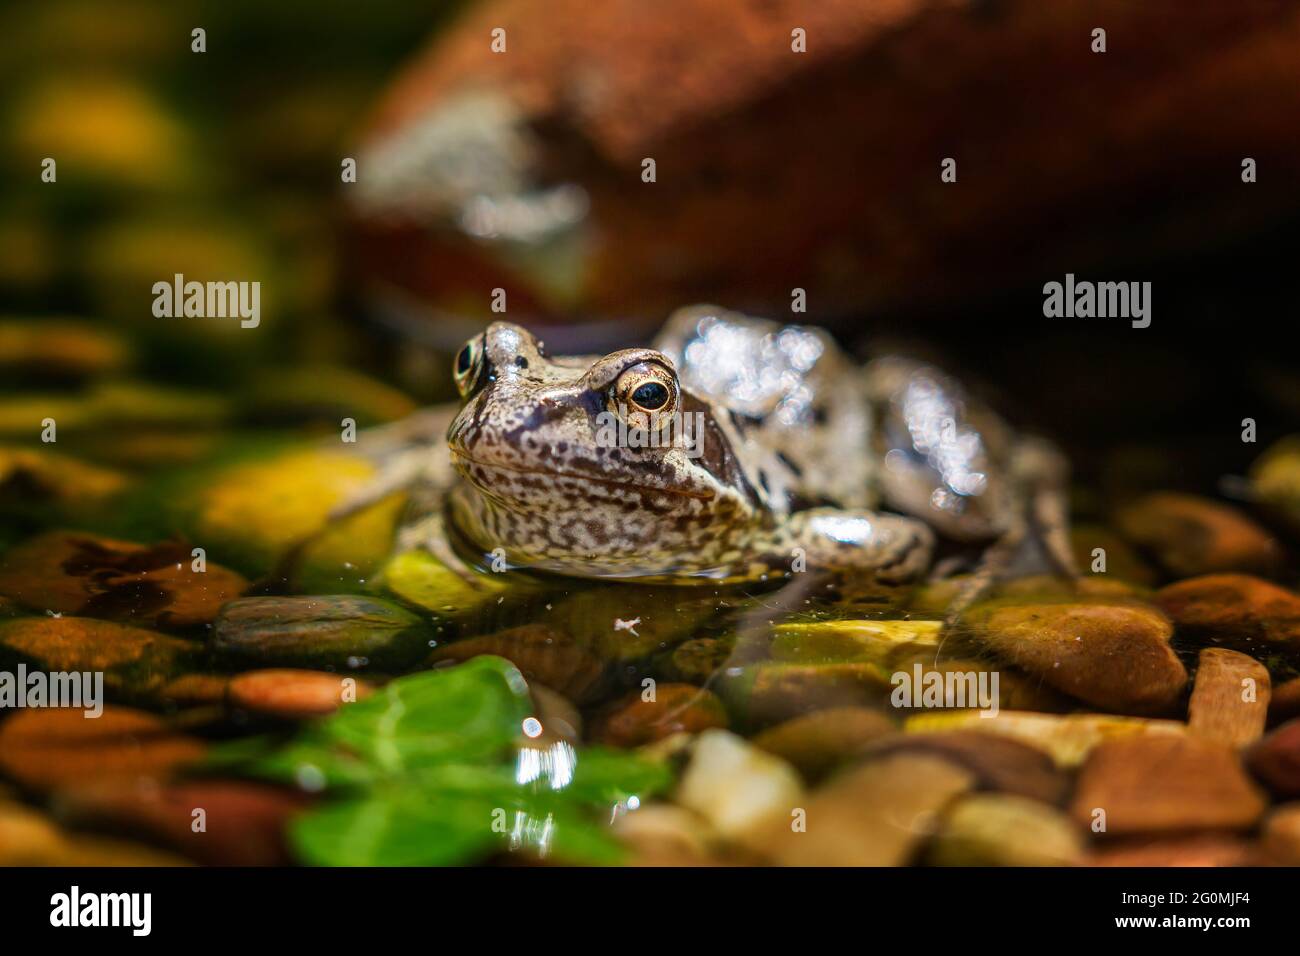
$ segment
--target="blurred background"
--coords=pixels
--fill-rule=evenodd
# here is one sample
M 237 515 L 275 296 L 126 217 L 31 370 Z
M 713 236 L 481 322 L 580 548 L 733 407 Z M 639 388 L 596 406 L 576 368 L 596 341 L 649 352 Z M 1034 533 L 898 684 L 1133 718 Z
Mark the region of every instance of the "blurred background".
M 0 25 L 4 106 L 0 129 L 0 443 L 37 444 L 43 417 L 59 420 L 59 450 L 125 470 L 203 460 L 285 429 L 335 429 L 344 414 L 366 425 L 452 395 L 446 363 L 461 341 L 489 320 L 492 289 L 507 290 L 508 317 L 542 330 L 552 350 L 603 351 L 648 338 L 671 308 L 701 300 L 789 319 L 792 288 L 806 289 L 808 312 L 793 318 L 828 325 L 860 355 L 902 348 L 934 358 L 975 384 L 1009 418 L 1066 444 L 1080 478 L 1075 506 L 1085 512 L 1137 487 L 1217 488 L 1300 419 L 1297 363 L 1285 344 L 1294 309 L 1294 240 L 1300 203 L 1300 14 L 1290 2 L 1210 4 L 1003 0 L 550 2 L 175 2 L 53 0 L 8 5 Z M 1153 282 L 1153 325 L 1139 331 L 1121 319 L 1045 319 L 1041 286 L 1070 272 L 1082 279 Z M 196 281 L 261 281 L 261 325 L 153 316 L 151 285 L 178 273 Z M 0 485 L 39 482 L 10 461 Z M 1240 440 L 1245 417 L 1258 421 L 1258 445 Z M 41 182 L 43 158 L 57 159 L 57 183 Z M 940 162 L 956 159 L 957 182 L 940 182 Z M 1243 158 L 1256 160 L 1258 182 L 1242 182 Z M 193 28 L 205 29 L 206 53 L 191 52 Z M 356 159 L 356 182 L 343 183 L 343 160 Z M 792 51 L 793 29 L 803 30 L 806 53 Z M 643 181 L 644 159 L 655 159 L 655 182 Z

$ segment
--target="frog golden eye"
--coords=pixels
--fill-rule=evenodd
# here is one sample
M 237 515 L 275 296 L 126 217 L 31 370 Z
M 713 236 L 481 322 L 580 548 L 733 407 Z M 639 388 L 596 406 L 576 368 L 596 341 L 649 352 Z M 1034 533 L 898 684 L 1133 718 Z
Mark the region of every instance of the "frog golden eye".
M 669 369 L 659 363 L 646 361 L 636 364 L 623 371 L 614 382 L 612 396 L 617 411 L 631 427 L 658 430 L 676 410 L 679 392 L 675 376 Z
M 454 361 L 453 374 L 457 388 L 462 397 L 467 397 L 472 389 L 477 378 L 482 356 L 481 336 L 468 341 L 457 354 Z

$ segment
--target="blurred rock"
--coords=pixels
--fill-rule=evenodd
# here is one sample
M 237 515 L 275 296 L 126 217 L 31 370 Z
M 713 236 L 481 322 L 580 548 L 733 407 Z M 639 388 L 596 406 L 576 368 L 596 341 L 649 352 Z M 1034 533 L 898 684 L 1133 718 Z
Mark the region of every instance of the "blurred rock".
M 1068 866 L 1076 863 L 1083 853 L 1083 838 L 1078 826 L 1063 813 L 1051 806 L 1021 796 L 1002 794 L 973 794 L 961 798 L 945 815 L 927 853 L 927 863 L 943 866 Z
M 851 661 L 864 661 L 885 665 L 901 650 L 933 650 L 939 647 L 944 622 L 937 620 L 836 620 L 820 622 L 779 624 L 774 629 L 771 654 L 775 660 L 799 663 L 821 663 Z
M 988 718 L 973 710 L 914 715 L 905 720 L 904 729 L 907 733 L 925 734 L 961 730 L 973 730 L 1008 736 L 1050 753 L 1058 766 L 1065 768 L 1079 766 L 1095 747 L 1108 740 L 1116 738 L 1158 736 L 1182 736 L 1186 734 L 1186 725 L 1179 721 L 1092 714 L 1076 714 L 1062 715 L 1012 711 L 1002 711 Z
M 1094 562 L 1094 550 L 1101 549 L 1105 552 L 1105 565 L 1104 580 L 1116 580 L 1148 588 L 1156 583 L 1156 574 L 1117 533 L 1101 525 L 1081 523 L 1073 525 L 1070 530 L 1071 545 L 1076 565 L 1086 577 L 1092 575 L 1102 577 L 1091 570 Z
M 6 552 L 0 566 L 0 593 L 36 610 L 116 620 L 151 627 L 186 630 L 211 622 L 223 604 L 237 597 L 249 584 L 242 576 L 219 565 L 206 563 L 203 572 L 195 571 L 190 546 L 182 542 L 167 542 L 149 546 L 77 532 L 53 531 L 33 537 Z
M 877 740 L 896 734 L 897 728 L 884 714 L 872 709 L 861 707 L 839 707 L 819 710 L 778 724 L 763 731 L 753 738 L 752 743 L 761 749 L 780 757 L 798 769 L 806 780 L 818 780 Z
M 1284 722 L 1300 715 L 1300 676 L 1286 681 L 1273 689 L 1269 708 L 1268 719 L 1270 724 L 1276 724 Z
M 1256 850 L 1251 844 L 1239 838 L 1215 834 L 1180 837 L 1137 838 L 1107 842 L 1105 846 L 1092 850 L 1084 860 L 1088 866 L 1138 868 L 1167 867 L 1229 867 L 1255 865 L 1259 863 Z
M 411 604 L 451 619 L 471 615 L 485 605 L 500 602 L 508 587 L 500 575 L 479 574 L 468 581 L 424 550 L 410 550 L 396 555 L 383 566 L 381 576 L 382 585 L 394 595 Z
M 784 821 L 775 820 L 764 832 L 759 846 L 777 864 L 797 866 L 898 866 L 908 864 L 934 832 L 945 808 L 974 785 L 970 773 L 945 760 L 930 755 L 897 754 L 839 774 L 804 799 L 802 806 L 806 813 L 806 830 L 796 831 L 788 814 Z
M 583 718 L 575 705 L 560 693 L 536 681 L 529 681 L 529 690 L 534 704 L 536 716 L 543 726 L 544 730 L 572 743 L 579 743 L 583 736 Z
M 700 817 L 685 809 L 667 804 L 652 804 L 622 815 L 614 823 L 614 833 L 633 850 L 633 858 L 627 862 L 633 866 L 670 866 L 709 865 L 715 862 L 714 847 L 718 838 Z
M 1254 745 L 1247 754 L 1247 764 L 1252 773 L 1262 781 L 1276 795 L 1287 798 L 1300 797 L 1300 720 L 1292 720 L 1275 729 Z
M 300 720 L 330 715 L 348 703 L 369 696 L 374 690 L 368 683 L 349 676 L 329 674 L 309 670 L 267 669 L 246 672 L 233 677 L 227 685 L 227 699 L 232 706 L 279 719 Z
M 798 775 L 789 764 L 724 730 L 716 729 L 702 732 L 694 743 L 691 758 L 676 793 L 676 802 L 700 814 L 722 836 L 744 843 L 753 841 L 764 826 L 774 821 L 782 821 L 788 827 L 792 812 L 801 802 L 803 791 Z
M 128 487 L 128 479 L 117 472 L 84 463 L 69 457 L 40 450 L 0 446 L 0 513 L 37 506 L 53 507 L 58 513 L 76 515 L 93 511 Z M 43 415 L 39 414 L 25 426 L 34 435 L 38 434 Z
M 78 672 L 102 672 L 104 690 L 111 697 L 133 700 L 153 700 L 167 681 L 191 664 L 200 650 L 195 643 L 147 630 L 89 618 L 69 617 L 34 617 L 0 621 L 0 660 L 23 661 L 47 671 Z
M 121 337 L 91 323 L 59 318 L 24 319 L 0 319 L 0 373 L 8 386 L 16 382 L 80 381 L 123 371 L 130 360 L 130 349 Z
M 426 655 L 434 631 L 428 622 L 395 603 L 376 598 L 344 595 L 245 598 L 225 605 L 213 628 L 213 644 L 217 649 L 250 663 L 327 669 L 396 668 L 412 665 Z
M 1167 586 L 1156 593 L 1154 601 L 1176 624 L 1180 637 L 1226 645 L 1261 656 L 1273 650 L 1300 648 L 1300 597 L 1293 592 L 1258 578 L 1246 575 L 1222 574 L 1194 578 Z
M 869 744 L 860 755 L 865 760 L 901 753 L 926 754 L 943 758 L 966 769 L 973 775 L 980 788 L 1017 795 L 1043 803 L 1057 805 L 1061 803 L 1069 784 L 1066 774 L 1058 769 L 1049 751 L 1003 734 L 981 732 L 977 726 L 967 730 L 927 733 L 908 733 L 880 739 Z
M 292 862 L 283 837 L 289 821 L 309 804 L 304 796 L 292 790 L 254 782 L 209 779 L 160 784 L 155 781 L 106 781 L 60 791 L 55 803 L 59 817 L 81 826 L 108 827 L 163 844 L 202 864 L 220 866 L 258 866 L 285 865 Z
M 303 366 L 266 372 L 255 379 L 240 397 L 240 412 L 244 418 L 260 424 L 276 425 L 321 422 L 333 428 L 345 417 L 350 417 L 363 427 L 401 418 L 416 411 L 416 405 L 410 398 L 386 384 L 346 368 Z
M 51 818 L 30 807 L 0 799 L 0 866 L 11 867 L 46 866 L 69 867 L 106 867 L 123 866 L 140 867 L 185 865 L 187 861 L 153 848 L 125 841 L 69 832 L 58 826 Z
M 1161 492 L 1146 496 L 1120 510 L 1115 517 L 1117 529 L 1134 547 L 1152 555 L 1167 572 L 1179 578 L 1228 572 L 1269 574 L 1276 570 L 1282 558 L 1281 548 L 1275 538 L 1235 508 L 1202 497 L 1170 492 Z
M 1236 747 L 1251 744 L 1263 734 L 1267 719 L 1270 696 L 1270 677 L 1266 668 L 1252 657 L 1224 648 L 1208 648 L 1201 651 L 1188 710 L 1190 734 Z
M 1252 827 L 1268 806 L 1264 795 L 1245 773 L 1233 750 L 1225 745 L 1191 737 L 1161 736 L 1137 736 L 1126 739 L 1106 741 L 1092 750 L 1082 768 L 1069 812 L 1082 826 L 1091 827 L 1099 820 L 1098 811 L 1104 811 L 1105 835 L 1120 835 L 1166 833 L 1194 830 L 1243 830 Z
M 714 728 L 726 728 L 729 722 L 726 710 L 716 696 L 708 690 L 685 684 L 659 683 L 654 688 L 654 700 L 645 700 L 646 690 L 634 690 L 608 705 L 591 720 L 589 737 L 592 742 L 621 747 L 633 747 L 669 737 L 680 732 L 695 733 Z
M 100 717 L 88 720 L 80 709 L 20 710 L 0 724 L 0 770 L 27 788 L 43 791 L 61 787 L 78 788 L 106 779 L 158 778 L 199 761 L 207 748 L 203 742 L 171 731 L 161 720 L 151 714 L 122 707 L 106 707 Z
M 441 646 L 430 656 L 430 662 L 454 661 L 461 662 L 486 653 L 503 657 L 515 664 L 529 681 L 538 681 L 580 703 L 589 703 L 600 695 L 604 688 L 607 669 L 602 660 L 567 634 L 542 624 L 532 624 L 504 630 L 493 634 L 459 640 Z
M 1291 803 L 1276 807 L 1265 820 L 1261 830 L 1263 849 L 1273 860 L 1284 865 L 1293 866 L 1300 865 L 1300 803 Z
M 871 663 L 847 662 L 814 665 L 775 663 L 764 663 L 742 668 L 719 683 L 718 689 L 741 724 L 750 727 L 761 728 L 822 709 L 852 706 L 881 706 L 887 701 L 891 688 L 888 671 Z
M 1300 436 L 1288 436 L 1270 446 L 1251 466 L 1249 477 L 1256 500 L 1294 532 L 1300 533 Z

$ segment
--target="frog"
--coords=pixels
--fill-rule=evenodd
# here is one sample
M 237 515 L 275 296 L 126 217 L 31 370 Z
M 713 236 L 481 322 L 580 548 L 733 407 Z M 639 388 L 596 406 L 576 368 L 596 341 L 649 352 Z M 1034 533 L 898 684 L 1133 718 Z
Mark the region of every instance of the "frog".
M 550 355 L 541 339 L 512 321 L 494 321 L 460 348 L 451 371 L 461 401 L 359 435 L 357 447 L 377 464 L 377 480 L 335 511 L 338 519 L 400 489 L 408 494 L 408 512 L 396 535 L 396 550 L 425 549 L 469 581 L 486 566 L 581 578 L 682 585 L 770 580 L 806 571 L 864 573 L 886 585 L 904 585 L 958 568 L 935 564 L 938 541 L 976 549 L 973 569 L 953 605 L 965 607 L 1000 578 L 1031 539 L 1058 574 L 1074 577 L 1065 498 L 1068 464 L 1050 442 L 1020 434 L 943 370 L 916 359 L 886 355 L 858 364 L 819 326 L 775 322 L 709 304 L 674 311 L 650 346 L 624 348 L 602 356 Z

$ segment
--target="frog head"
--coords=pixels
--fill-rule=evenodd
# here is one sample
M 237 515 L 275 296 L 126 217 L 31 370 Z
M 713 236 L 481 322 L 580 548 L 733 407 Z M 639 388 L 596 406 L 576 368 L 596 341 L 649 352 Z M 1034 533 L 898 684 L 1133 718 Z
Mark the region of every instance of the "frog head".
M 644 348 L 624 349 L 602 357 L 549 357 L 536 337 L 516 324 L 496 322 L 464 345 L 454 360 L 454 377 L 464 403 L 446 435 L 455 467 L 464 480 L 450 500 L 450 521 L 473 546 L 488 554 L 502 548 L 509 564 L 559 573 L 630 578 L 718 572 L 735 558 L 740 541 L 761 515 L 761 504 L 708 405 L 683 389 L 672 361 L 660 351 Z

